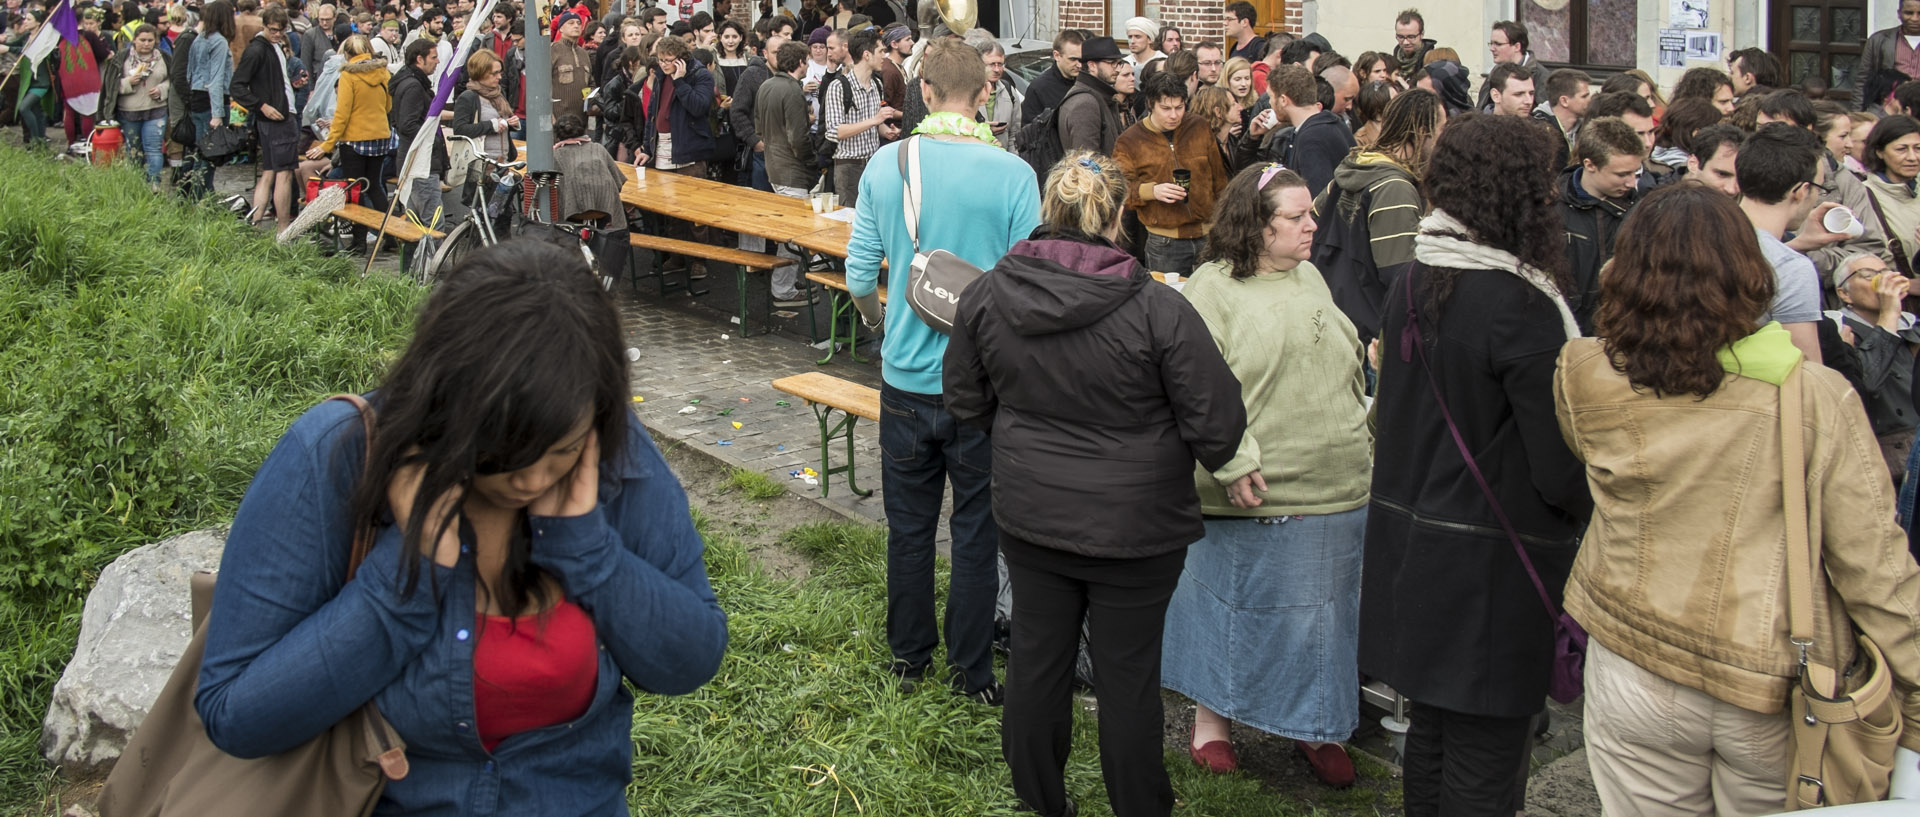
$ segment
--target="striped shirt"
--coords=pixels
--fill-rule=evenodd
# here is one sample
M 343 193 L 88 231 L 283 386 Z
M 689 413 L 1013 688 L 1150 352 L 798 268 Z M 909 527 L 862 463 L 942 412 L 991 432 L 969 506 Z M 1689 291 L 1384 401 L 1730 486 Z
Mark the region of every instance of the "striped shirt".
M 854 160 L 870 158 L 881 146 L 879 128 L 869 128 L 844 140 L 833 138 L 839 126 L 861 122 L 878 114 L 883 98 L 883 85 L 877 72 L 869 77 L 869 85 L 864 88 L 859 86 L 857 77 L 850 72 L 844 72 L 844 85 L 837 83 L 826 91 L 826 130 L 829 137 L 838 143 L 833 158 L 837 160 Z M 849 87 L 853 104 L 850 110 L 846 105 Z

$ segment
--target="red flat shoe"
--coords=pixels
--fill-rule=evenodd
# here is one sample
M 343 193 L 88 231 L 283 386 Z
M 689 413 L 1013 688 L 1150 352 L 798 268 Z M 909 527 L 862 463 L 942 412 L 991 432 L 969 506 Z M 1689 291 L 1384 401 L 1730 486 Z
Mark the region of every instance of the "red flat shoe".
M 1200 747 L 1194 747 L 1189 743 L 1190 756 L 1196 764 L 1214 774 L 1226 774 L 1238 770 L 1237 756 L 1230 741 L 1217 740 L 1208 742 Z
M 1356 776 L 1352 762 L 1343 745 L 1335 743 L 1328 743 L 1316 747 L 1304 741 L 1295 740 L 1296 744 L 1306 757 L 1316 777 L 1326 785 L 1337 788 L 1345 788 L 1354 784 Z

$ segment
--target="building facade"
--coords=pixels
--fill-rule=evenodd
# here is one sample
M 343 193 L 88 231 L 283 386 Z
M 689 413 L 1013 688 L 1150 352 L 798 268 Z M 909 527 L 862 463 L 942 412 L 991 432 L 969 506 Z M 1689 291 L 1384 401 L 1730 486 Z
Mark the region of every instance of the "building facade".
M 1260 9 L 1260 29 L 1319 33 L 1350 59 L 1364 51 L 1391 49 L 1394 19 L 1405 7 L 1418 7 L 1426 20 L 1428 37 L 1461 53 L 1467 67 L 1480 75 L 1492 68 L 1486 43 L 1492 22 L 1514 19 L 1527 24 L 1536 56 L 1549 64 L 1577 66 L 1601 75 L 1639 66 L 1668 89 L 1688 67 L 1725 64 L 1725 55 L 1742 48 L 1763 46 L 1782 59 L 1788 85 L 1819 76 L 1835 91 L 1852 89 L 1862 43 L 1871 32 L 1897 24 L 1897 0 L 1424 0 L 1253 0 Z M 1187 39 L 1223 40 L 1225 4 L 1216 0 L 1036 0 L 1033 37 L 1047 39 L 1064 26 L 1107 32 L 1121 31 L 1126 18 L 1142 15 L 1179 26 Z

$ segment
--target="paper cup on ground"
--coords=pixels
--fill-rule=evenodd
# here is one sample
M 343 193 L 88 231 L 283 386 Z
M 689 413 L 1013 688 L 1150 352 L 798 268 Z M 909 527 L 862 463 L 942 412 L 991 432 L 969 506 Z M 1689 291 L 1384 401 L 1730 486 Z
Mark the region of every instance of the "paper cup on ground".
M 1844 234 L 1852 238 L 1862 236 L 1865 227 L 1854 215 L 1850 209 L 1840 206 L 1829 210 L 1823 218 L 1823 225 L 1831 232 Z

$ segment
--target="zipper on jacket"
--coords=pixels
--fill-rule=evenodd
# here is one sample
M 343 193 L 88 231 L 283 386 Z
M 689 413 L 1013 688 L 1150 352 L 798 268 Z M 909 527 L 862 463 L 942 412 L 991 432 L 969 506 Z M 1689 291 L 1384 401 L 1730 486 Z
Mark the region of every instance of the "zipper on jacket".
M 1438 519 L 1423 515 L 1409 507 L 1381 497 L 1376 492 L 1370 500 L 1391 510 L 1407 515 L 1415 525 L 1430 527 L 1502 539 L 1506 539 L 1506 531 L 1500 528 Z M 1578 543 L 1578 537 L 1564 541 L 1550 540 L 1522 533 L 1518 535 L 1523 542 L 1544 547 L 1564 547 Z

